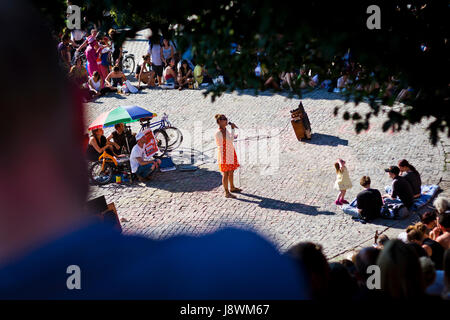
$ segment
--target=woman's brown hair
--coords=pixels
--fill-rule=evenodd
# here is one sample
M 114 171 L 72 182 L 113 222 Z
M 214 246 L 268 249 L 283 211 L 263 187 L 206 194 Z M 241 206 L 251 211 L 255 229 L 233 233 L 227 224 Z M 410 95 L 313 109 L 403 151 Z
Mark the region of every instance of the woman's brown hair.
M 340 165 L 337 161 L 334 165 L 336 172 L 337 173 L 341 172 L 341 170 Z
M 217 124 L 219 123 L 219 118 L 223 117 L 221 116 L 225 117 L 225 115 L 221 114 L 216 114 L 215 117 Z

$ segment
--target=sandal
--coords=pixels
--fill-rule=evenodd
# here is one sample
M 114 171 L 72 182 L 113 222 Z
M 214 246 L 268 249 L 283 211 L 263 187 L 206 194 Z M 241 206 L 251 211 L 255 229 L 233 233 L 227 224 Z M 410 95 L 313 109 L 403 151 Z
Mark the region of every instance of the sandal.
M 231 191 L 229 192 L 239 193 L 243 190 L 239 188 L 234 188 L 229 190 Z
M 227 198 L 231 198 L 235 199 L 236 197 L 236 196 L 228 192 L 228 193 L 225 194 L 226 199 Z

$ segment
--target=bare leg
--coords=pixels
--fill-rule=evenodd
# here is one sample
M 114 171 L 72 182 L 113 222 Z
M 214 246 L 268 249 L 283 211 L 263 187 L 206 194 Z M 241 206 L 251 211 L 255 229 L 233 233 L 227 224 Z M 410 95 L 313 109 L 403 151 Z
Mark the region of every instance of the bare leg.
M 340 200 L 341 202 L 345 200 L 344 197 L 345 199 L 346 190 L 341 190 L 341 196 Z
M 229 172 L 223 172 L 222 175 L 222 182 L 224 190 L 226 194 L 229 193 L 228 184 L 229 176 Z
M 229 175 L 230 191 L 231 192 L 233 192 L 238 193 L 242 191 L 242 189 L 238 188 L 237 189 L 234 185 L 234 171 L 230 171 Z
M 231 190 L 235 189 L 234 182 L 234 171 L 230 171 L 228 175 L 229 184 L 230 186 L 230 190 Z

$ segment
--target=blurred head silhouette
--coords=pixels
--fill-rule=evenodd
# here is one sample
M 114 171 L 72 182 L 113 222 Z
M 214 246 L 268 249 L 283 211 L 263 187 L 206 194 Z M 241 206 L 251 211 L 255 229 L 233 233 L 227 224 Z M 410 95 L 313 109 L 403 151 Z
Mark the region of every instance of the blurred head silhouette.
M 425 288 L 423 277 L 418 255 L 411 246 L 408 245 L 399 240 L 390 240 L 381 252 L 377 262 L 381 271 L 381 288 L 388 297 L 397 299 L 412 298 L 418 298 L 423 297 Z
M 8 1 L 0 5 L 0 27 L 10 34 L 0 42 L 0 55 L 4 70 L 8 75 L 8 81 L 3 82 L 2 99 L 3 133 L 0 137 L 3 155 L 0 159 L 0 201 L 2 208 L 0 212 L 0 265 L 6 263 L 78 225 L 83 220 L 80 205 L 85 200 L 87 189 L 86 170 L 82 152 L 82 104 L 75 91 L 68 85 L 65 75 L 57 66 L 56 43 L 51 38 L 51 32 L 40 19 L 37 11 L 24 1 Z M 25 92 L 22 85 L 24 73 L 29 81 Z M 33 59 L 29 59 L 31 51 L 26 48 L 32 48 Z M 31 29 L 34 37 L 29 37 Z

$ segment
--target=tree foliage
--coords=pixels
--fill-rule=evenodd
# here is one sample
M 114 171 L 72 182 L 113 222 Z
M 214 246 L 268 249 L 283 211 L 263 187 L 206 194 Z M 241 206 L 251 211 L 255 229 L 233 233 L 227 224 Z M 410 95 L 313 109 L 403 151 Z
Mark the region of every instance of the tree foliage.
M 447 1 L 432 1 L 418 0 L 364 1 L 350 2 L 313 0 L 297 2 L 295 8 L 291 2 L 262 0 L 188 0 L 177 3 L 166 1 L 79 0 L 72 2 L 83 8 L 83 13 L 89 20 L 98 22 L 100 28 L 105 30 L 114 24 L 119 27 L 128 26 L 130 30 L 127 36 L 131 36 L 138 30 L 149 27 L 154 31 L 174 36 L 181 50 L 191 46 L 197 60 L 204 61 L 209 70 L 220 70 L 230 78 L 230 86 L 218 86 L 209 92 L 213 99 L 225 90 L 234 90 L 238 88 L 254 88 L 256 93 L 263 88 L 263 82 L 255 76 L 254 70 L 258 60 L 274 75 L 284 71 L 296 70 L 305 67 L 321 79 L 335 79 L 341 75 L 345 67 L 342 58 L 349 48 L 353 57 L 362 68 L 358 80 L 354 79 L 346 92 L 346 101 L 353 101 L 357 104 L 365 98 L 372 109 L 368 114 L 360 115 L 357 110 L 351 114 L 344 113 L 342 117 L 356 121 L 355 129 L 359 131 L 368 129 L 370 118 L 379 114 L 382 106 L 393 106 L 395 98 L 385 95 L 390 78 L 394 77 L 400 87 L 410 87 L 413 93 L 405 101 L 407 107 L 399 110 L 390 108 L 383 130 L 401 130 L 405 125 L 418 123 L 425 117 L 434 117 L 428 128 L 432 143 L 436 143 L 440 132 L 447 132 L 450 137 L 449 86 L 448 78 L 449 62 L 448 24 L 449 8 Z M 65 25 L 60 12 L 66 1 L 35 1 L 37 5 L 55 30 L 61 30 Z M 377 4 L 381 10 L 381 29 L 369 30 L 366 25 L 368 5 Z M 240 54 L 231 54 L 231 43 L 239 44 Z M 301 96 L 302 91 L 297 85 L 292 92 Z M 370 87 L 376 82 L 381 86 L 377 90 Z

